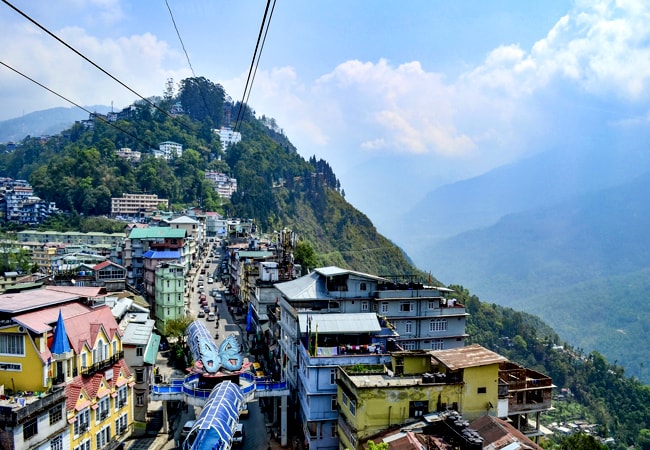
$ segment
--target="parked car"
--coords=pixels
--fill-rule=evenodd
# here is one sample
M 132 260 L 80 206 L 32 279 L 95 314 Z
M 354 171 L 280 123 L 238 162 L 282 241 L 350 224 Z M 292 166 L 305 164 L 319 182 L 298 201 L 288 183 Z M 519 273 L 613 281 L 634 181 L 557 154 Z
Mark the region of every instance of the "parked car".
M 198 318 L 204 318 L 206 314 L 205 313 L 202 308 L 198 313 Z
M 244 419 L 248 418 L 249 412 L 248 408 L 248 404 L 245 402 L 244 402 L 241 410 L 239 416 L 240 419 Z
M 211 277 L 209 277 L 208 280 L 208 284 L 212 284 L 214 283 L 214 279 Z
M 207 321 L 215 321 L 216 317 L 214 313 L 213 312 L 209 312 L 207 316 Z

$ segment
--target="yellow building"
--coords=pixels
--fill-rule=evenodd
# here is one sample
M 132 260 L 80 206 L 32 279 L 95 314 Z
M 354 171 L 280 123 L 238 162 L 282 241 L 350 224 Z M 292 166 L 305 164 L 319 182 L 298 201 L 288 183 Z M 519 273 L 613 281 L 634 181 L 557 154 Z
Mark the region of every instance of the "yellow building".
M 358 449 L 370 438 L 392 427 L 416 421 L 430 412 L 454 409 L 470 420 L 485 414 L 495 414 L 499 396 L 499 364 L 508 360 L 504 357 L 477 345 L 454 349 L 434 351 L 404 351 L 391 353 L 391 366 L 355 366 L 339 367 L 337 380 L 338 386 L 337 399 L 340 411 L 338 432 L 341 448 Z
M 135 378 L 124 361 L 120 329 L 108 305 L 94 306 L 95 300 L 106 292 L 99 288 L 47 287 L 13 294 L 0 294 L 0 347 L 0 384 L 4 386 L 5 393 L 18 398 L 40 397 L 65 388 L 65 409 L 62 416 L 67 422 L 62 438 L 63 448 L 81 448 L 85 450 L 111 448 L 129 431 L 133 422 L 133 388 Z

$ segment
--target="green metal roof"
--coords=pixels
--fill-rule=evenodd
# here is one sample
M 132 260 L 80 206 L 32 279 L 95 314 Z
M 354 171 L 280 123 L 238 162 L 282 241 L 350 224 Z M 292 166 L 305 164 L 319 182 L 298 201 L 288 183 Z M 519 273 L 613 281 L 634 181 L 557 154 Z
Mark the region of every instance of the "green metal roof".
M 161 339 L 161 336 L 156 334 L 152 333 L 150 337 L 149 341 L 145 349 L 143 361 L 148 364 L 155 364 L 160 343 Z
M 132 229 L 129 235 L 129 239 L 148 239 L 171 238 L 185 238 L 186 234 L 186 229 L 181 229 L 166 227 L 149 227 L 147 228 L 136 228 Z

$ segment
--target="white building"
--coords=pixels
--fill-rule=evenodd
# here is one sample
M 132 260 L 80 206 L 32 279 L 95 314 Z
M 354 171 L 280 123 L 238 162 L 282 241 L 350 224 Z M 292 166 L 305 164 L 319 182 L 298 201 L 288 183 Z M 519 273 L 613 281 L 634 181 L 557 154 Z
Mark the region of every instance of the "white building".
M 216 129 L 213 131 L 219 135 L 222 146 L 222 150 L 225 152 L 230 145 L 233 145 L 241 141 L 241 133 L 234 131 L 228 127 L 223 127 L 218 130 Z
M 174 157 L 178 157 L 182 156 L 183 152 L 183 147 L 181 144 L 170 141 L 166 141 L 159 144 L 159 153 L 164 159 L 169 160 Z M 155 157 L 159 155 L 154 152 Z

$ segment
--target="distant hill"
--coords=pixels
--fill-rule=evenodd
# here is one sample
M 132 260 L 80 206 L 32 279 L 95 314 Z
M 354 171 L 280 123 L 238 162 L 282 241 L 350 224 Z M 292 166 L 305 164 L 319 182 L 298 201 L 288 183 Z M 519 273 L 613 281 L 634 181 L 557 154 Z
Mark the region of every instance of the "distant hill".
M 409 253 L 418 266 L 436 273 L 438 268 L 430 263 L 427 245 L 463 232 L 492 225 L 505 215 L 555 204 L 579 195 L 624 183 L 650 169 L 650 156 L 646 150 L 650 138 L 620 132 L 606 136 L 596 136 L 577 143 L 566 143 L 561 147 L 538 153 L 526 159 L 496 169 L 478 177 L 443 186 L 431 192 L 409 212 L 402 217 L 399 225 L 387 233 Z M 409 230 L 400 234 L 399 230 Z
M 85 111 L 75 107 L 58 107 L 29 113 L 22 116 L 11 119 L 0 121 L 0 143 L 21 141 L 25 136 L 33 136 L 54 135 L 70 127 L 75 121 L 87 119 L 89 114 Z M 104 114 L 110 111 L 110 106 L 95 105 L 85 107 L 87 110 Z
M 538 315 L 555 329 L 563 339 L 589 351 L 596 349 L 609 359 L 625 366 L 630 373 L 639 376 L 640 364 L 650 357 L 650 349 L 637 344 L 650 337 L 650 305 L 646 301 L 650 286 L 650 238 L 650 206 L 646 194 L 650 189 L 650 172 L 626 184 L 573 198 L 555 205 L 506 216 L 490 227 L 466 232 L 425 248 L 429 265 L 439 279 L 446 283 L 458 283 L 467 286 L 484 301 L 493 302 Z

